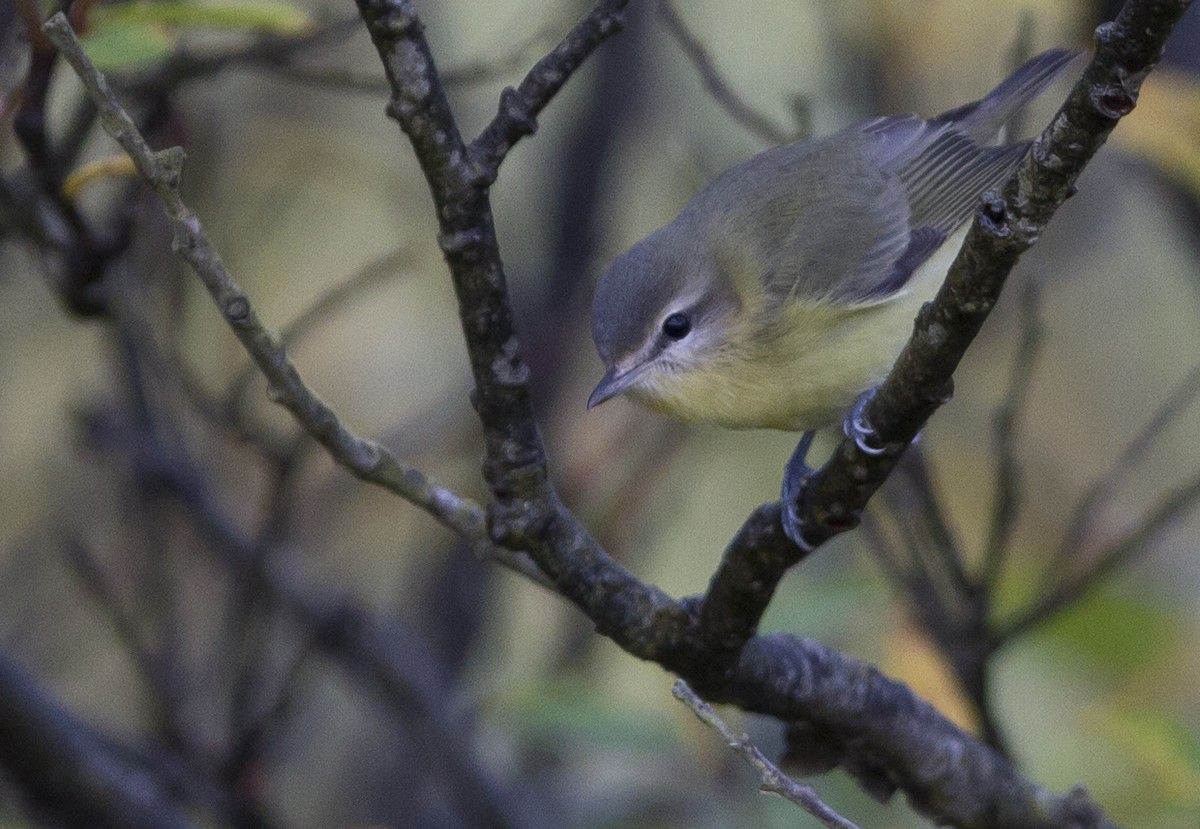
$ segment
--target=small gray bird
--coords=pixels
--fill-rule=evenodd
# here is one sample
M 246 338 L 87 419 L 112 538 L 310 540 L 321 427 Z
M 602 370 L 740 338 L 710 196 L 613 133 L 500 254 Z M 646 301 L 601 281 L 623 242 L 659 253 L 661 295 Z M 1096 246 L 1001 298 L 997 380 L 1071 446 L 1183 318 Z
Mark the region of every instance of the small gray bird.
M 833 424 L 862 393 L 882 381 L 910 334 L 917 309 L 936 293 L 982 193 L 1005 182 L 1029 147 L 1028 141 L 993 146 L 1006 122 L 1077 60 L 1078 52 L 1052 50 L 1033 58 L 984 98 L 925 121 L 912 115 L 875 118 L 822 139 L 778 146 L 724 172 L 692 200 L 673 222 L 655 231 L 616 260 L 598 284 L 593 307 L 593 339 L 607 370 L 588 401 L 589 409 L 621 393 L 679 420 L 717 423 L 725 427 L 809 430 Z

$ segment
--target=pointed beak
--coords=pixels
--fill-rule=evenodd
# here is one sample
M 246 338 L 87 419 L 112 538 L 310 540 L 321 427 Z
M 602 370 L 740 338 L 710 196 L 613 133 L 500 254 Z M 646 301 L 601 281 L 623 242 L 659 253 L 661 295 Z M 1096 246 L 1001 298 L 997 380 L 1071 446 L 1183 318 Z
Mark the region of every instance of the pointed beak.
M 609 369 L 603 376 L 591 394 L 586 404 L 589 410 L 602 403 L 618 395 L 627 389 L 636 378 L 638 372 L 634 370 L 621 373 L 615 367 Z

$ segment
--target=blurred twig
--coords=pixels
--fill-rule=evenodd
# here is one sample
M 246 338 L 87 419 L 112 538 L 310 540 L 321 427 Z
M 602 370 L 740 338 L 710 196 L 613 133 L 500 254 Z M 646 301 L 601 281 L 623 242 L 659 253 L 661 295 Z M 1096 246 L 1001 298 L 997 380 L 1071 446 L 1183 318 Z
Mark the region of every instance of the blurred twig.
M 1044 595 L 997 626 L 997 639 L 1006 641 L 1021 635 L 1069 606 L 1113 570 L 1145 552 L 1164 529 L 1200 503 L 1200 474 L 1167 492 L 1133 528 L 1092 552 L 1085 543 L 1089 529 L 1097 523 L 1101 510 L 1111 498 L 1120 482 L 1145 459 L 1152 444 L 1200 395 L 1200 365 L 1196 365 L 1184 378 L 1121 453 L 1108 472 L 1091 486 L 1074 511 L 1072 521 L 1046 570 L 1045 581 L 1050 587 Z
M 116 74 L 112 79 L 113 85 L 121 89 L 142 94 L 170 89 L 183 83 L 203 79 L 230 69 L 246 69 L 269 73 L 281 79 L 317 88 L 325 88 L 352 93 L 385 94 L 389 91 L 388 81 L 377 73 L 366 73 L 335 66 L 317 66 L 300 63 L 298 59 L 305 53 L 334 42 L 345 39 L 361 29 L 361 22 L 357 15 L 324 23 L 312 32 L 286 37 L 271 35 L 258 38 L 247 44 L 218 50 L 198 51 L 179 50 L 149 71 Z M 534 30 L 522 41 L 502 54 L 466 62 L 446 68 L 445 81 L 448 85 L 466 87 L 493 82 L 517 70 L 537 47 L 549 38 L 549 29 L 547 25 Z
M 332 457 L 361 479 L 383 486 L 420 507 L 447 526 L 471 539 L 484 540 L 483 512 L 480 506 L 433 482 L 380 445 L 355 434 L 342 424 L 334 412 L 305 385 L 276 337 L 263 326 L 243 289 L 235 282 L 212 247 L 196 214 L 184 203 L 179 193 L 183 153 L 177 148 L 156 153 L 150 149 L 101 76 L 88 59 L 65 18 L 57 15 L 46 24 L 47 33 L 81 78 L 100 111 L 103 126 L 133 158 L 141 174 L 163 202 L 175 233 L 174 247 L 188 261 L 211 294 L 223 316 L 268 380 L 272 398 L 289 409 L 308 433 L 326 447 Z
M 672 694 L 691 709 L 700 721 L 717 731 L 731 749 L 759 774 L 761 782 L 760 787 L 762 791 L 779 795 L 793 803 L 831 829 L 859 829 L 856 825 L 838 814 L 820 799 L 815 790 L 810 786 L 798 783 L 780 770 L 751 741 L 746 733 L 734 731 L 718 716 L 712 707 L 701 699 L 683 680 L 679 679 L 672 685 Z
M 375 286 L 395 277 L 396 272 L 412 260 L 412 250 L 407 246 L 402 246 L 365 264 L 344 281 L 330 288 L 321 294 L 295 318 L 279 331 L 279 340 L 284 347 L 293 348 L 310 334 L 319 325 L 338 313 L 347 305 Z M 249 387 L 253 380 L 260 375 L 255 366 L 251 363 L 233 377 L 224 394 L 226 407 L 231 410 L 240 408 Z
M 258 60 L 252 64 L 254 68 L 272 72 L 282 78 L 312 86 L 372 94 L 386 94 L 391 90 L 386 78 L 376 74 L 361 73 L 336 67 L 305 66 L 294 62 L 281 62 Z M 450 66 L 443 73 L 443 81 L 450 87 L 469 87 L 493 82 L 518 70 L 536 48 L 548 39 L 549 27 L 545 26 L 530 34 L 525 40 L 504 54 Z
M 1041 289 L 1035 276 L 1031 276 L 1022 283 L 1020 294 L 1020 332 L 1017 350 L 1013 359 L 1008 390 L 993 416 L 993 439 L 996 463 L 991 521 L 984 549 L 981 584 L 993 590 L 1002 570 L 1010 540 L 1018 520 L 1020 504 L 1020 474 L 1016 454 L 1020 418 L 1025 412 L 1032 376 L 1043 337 L 1043 330 L 1038 315 Z
M 1100 511 L 1112 497 L 1118 487 L 1148 456 L 1150 447 L 1159 436 L 1200 394 L 1200 363 L 1192 368 L 1112 463 L 1108 471 L 1089 488 L 1073 512 L 1071 521 L 1061 543 L 1047 562 L 1045 582 L 1052 583 L 1063 576 L 1071 559 L 1077 556 L 1089 531 L 1097 522 Z
M 159 778 L 112 750 L 105 740 L 60 704 L 8 656 L 0 652 L 0 765 L 21 783 L 32 804 L 56 820 L 56 824 L 75 829 L 188 829 L 194 825 L 186 813 L 162 787 Z
M 795 130 L 790 131 L 778 126 L 769 118 L 751 107 L 723 78 L 710 55 L 698 38 L 690 31 L 670 0 L 659 0 L 657 7 L 661 19 L 695 68 L 708 92 L 721 108 L 737 123 L 769 145 L 782 144 L 797 140 L 801 137 Z

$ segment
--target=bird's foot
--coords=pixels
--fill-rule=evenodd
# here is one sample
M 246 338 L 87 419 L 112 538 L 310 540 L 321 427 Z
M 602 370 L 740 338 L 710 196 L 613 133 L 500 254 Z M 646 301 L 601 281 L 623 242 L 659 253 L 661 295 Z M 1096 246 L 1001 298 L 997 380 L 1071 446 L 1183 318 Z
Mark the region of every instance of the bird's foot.
M 861 394 L 845 418 L 843 429 L 845 436 L 853 440 L 858 449 L 867 455 L 876 456 L 883 454 L 886 450 L 886 446 L 880 444 L 877 434 L 865 417 L 865 409 L 876 393 L 876 388 L 871 388 Z
M 797 509 L 798 497 L 805 483 L 813 472 L 806 459 L 814 437 L 815 432 L 811 430 L 804 433 L 785 467 L 781 490 L 781 523 L 785 534 L 797 547 L 806 552 L 813 550 L 815 546 L 805 538 Z

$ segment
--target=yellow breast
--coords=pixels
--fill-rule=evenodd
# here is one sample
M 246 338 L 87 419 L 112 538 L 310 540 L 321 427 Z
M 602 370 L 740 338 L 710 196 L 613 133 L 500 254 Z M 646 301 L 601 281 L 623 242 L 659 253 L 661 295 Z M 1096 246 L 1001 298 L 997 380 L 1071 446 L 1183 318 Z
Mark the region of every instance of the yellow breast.
M 727 338 L 729 345 L 695 366 L 661 375 L 629 392 L 640 402 L 664 414 L 685 421 L 708 422 L 735 429 L 762 428 L 797 430 L 817 429 L 837 423 L 862 392 L 882 382 L 911 333 L 914 318 L 921 305 L 933 297 L 959 247 L 965 228 L 919 269 L 901 292 L 876 303 L 846 306 L 791 300 L 769 323 L 754 325 L 752 311 L 731 322 Z

